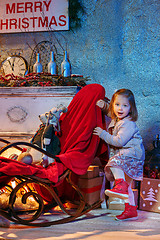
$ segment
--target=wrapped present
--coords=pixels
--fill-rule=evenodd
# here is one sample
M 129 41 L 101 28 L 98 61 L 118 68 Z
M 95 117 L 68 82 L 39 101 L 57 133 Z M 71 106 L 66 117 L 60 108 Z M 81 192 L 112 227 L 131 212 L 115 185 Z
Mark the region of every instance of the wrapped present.
M 109 198 L 108 201 L 108 208 L 111 210 L 124 210 L 125 208 L 125 201 L 123 199 L 115 198 L 111 197 L 113 198 Z M 132 189 L 134 194 L 135 202 L 136 205 L 138 205 L 138 189 Z
M 94 178 L 99 176 L 99 166 L 94 166 L 93 165 L 89 166 L 89 167 L 86 174 L 80 176 L 80 178 L 89 179 Z
M 124 210 L 125 206 L 124 204 L 125 204 L 124 200 L 123 199 L 110 197 L 108 200 L 108 209 L 113 210 Z
M 103 181 L 103 177 L 99 177 L 101 176 L 93 178 L 86 179 L 88 178 L 79 178 L 78 185 L 80 189 L 84 194 L 85 200 L 89 205 L 91 205 L 100 200 L 100 195 Z
M 141 181 L 140 194 L 140 198 L 139 209 L 147 211 L 155 212 L 159 212 L 160 214 L 160 180 L 158 179 L 144 178 L 142 182 Z

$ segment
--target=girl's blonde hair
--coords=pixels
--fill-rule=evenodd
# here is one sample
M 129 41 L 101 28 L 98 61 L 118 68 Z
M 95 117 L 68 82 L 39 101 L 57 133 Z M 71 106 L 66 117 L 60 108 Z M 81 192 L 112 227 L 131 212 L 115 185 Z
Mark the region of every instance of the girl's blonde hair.
M 127 98 L 129 102 L 130 106 L 130 110 L 129 115 L 132 121 L 137 121 L 138 117 L 138 112 L 137 110 L 134 96 L 131 90 L 127 89 L 121 89 L 117 90 L 113 95 L 109 106 L 109 112 L 112 119 L 116 118 L 116 114 L 115 116 L 113 109 L 113 105 L 115 100 L 118 95 L 121 95 Z

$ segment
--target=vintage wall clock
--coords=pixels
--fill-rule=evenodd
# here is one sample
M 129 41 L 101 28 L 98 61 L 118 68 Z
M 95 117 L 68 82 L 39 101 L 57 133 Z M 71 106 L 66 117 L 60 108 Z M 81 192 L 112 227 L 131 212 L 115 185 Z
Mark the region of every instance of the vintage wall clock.
M 2 70 L 5 75 L 9 74 L 13 74 L 12 73 L 16 76 L 20 76 L 22 77 L 28 73 L 28 64 L 26 60 L 22 56 L 18 55 L 14 55 L 7 57 L 2 63 L 1 68 L 2 66 Z

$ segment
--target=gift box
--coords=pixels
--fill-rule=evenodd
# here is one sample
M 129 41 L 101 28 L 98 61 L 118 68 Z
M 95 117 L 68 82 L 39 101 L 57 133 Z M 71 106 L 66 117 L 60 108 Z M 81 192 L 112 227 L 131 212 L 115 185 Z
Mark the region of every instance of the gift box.
M 113 210 L 124 210 L 125 208 L 125 201 L 121 199 L 117 198 L 112 198 L 114 197 L 110 198 L 109 197 L 108 204 L 108 209 Z M 135 203 L 138 207 L 138 189 L 132 189 L 134 195 Z
M 78 181 L 78 186 L 83 193 L 85 198 L 85 201 L 90 205 L 91 205 L 100 200 L 100 196 L 103 180 L 103 176 L 99 176 L 99 167 L 97 166 L 90 166 L 87 171 L 87 173 L 81 176 L 80 177 Z
M 86 179 L 80 178 L 78 182 L 78 185 L 80 189 L 83 193 L 85 198 L 85 201 L 90 205 L 91 205 L 100 200 L 100 194 L 102 186 L 103 178 L 104 177 L 95 177 L 97 178 Z
M 93 165 L 89 166 L 89 167 L 86 173 L 86 174 L 80 176 L 80 178 L 87 179 L 89 179 L 94 178 L 99 176 L 99 166 L 96 166 Z
M 140 194 L 140 198 L 139 209 L 142 210 L 154 212 L 156 212 L 160 213 L 160 179 L 158 179 L 144 178 L 142 182 L 141 181 Z
M 124 200 L 117 198 L 110 197 L 108 200 L 108 209 L 113 210 L 124 210 L 125 206 L 124 204 Z

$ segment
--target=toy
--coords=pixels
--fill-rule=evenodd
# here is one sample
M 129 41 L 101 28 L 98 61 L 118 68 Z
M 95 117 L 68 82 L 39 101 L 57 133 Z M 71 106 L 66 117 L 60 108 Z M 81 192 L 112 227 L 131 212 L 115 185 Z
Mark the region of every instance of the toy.
M 59 139 L 56 135 L 55 132 L 60 132 L 60 130 L 59 119 L 61 114 L 66 112 L 67 108 L 61 105 L 59 107 L 55 108 L 55 107 L 50 110 L 50 112 L 47 112 L 43 114 L 39 115 L 39 119 L 41 120 L 42 124 L 40 124 L 39 128 L 36 133 L 31 140 L 31 143 L 36 145 L 50 153 L 54 155 L 58 155 L 60 152 L 60 144 Z M 47 166 L 55 160 L 43 154 L 32 148 L 28 148 L 25 154 L 24 153 L 20 154 L 19 158 L 17 160 L 24 162 L 28 164 L 41 164 L 45 167 Z
M 32 155 L 26 152 L 21 153 L 18 157 L 17 160 L 18 161 L 28 164 L 31 164 L 33 162 L 33 158 Z
M 42 123 L 43 124 L 47 125 L 51 124 L 53 125 L 55 130 L 58 132 L 60 131 L 59 120 L 61 114 L 67 112 L 67 108 L 62 105 L 60 105 L 60 106 L 56 108 L 57 107 L 53 107 L 50 111 L 43 114 L 39 115 L 39 118 Z

